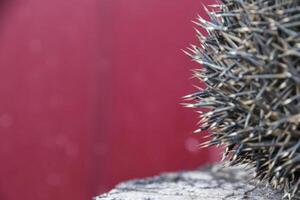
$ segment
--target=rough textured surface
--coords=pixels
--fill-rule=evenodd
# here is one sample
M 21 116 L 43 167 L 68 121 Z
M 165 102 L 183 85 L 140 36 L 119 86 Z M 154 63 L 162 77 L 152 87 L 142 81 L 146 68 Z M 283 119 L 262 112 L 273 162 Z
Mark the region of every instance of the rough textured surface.
M 251 181 L 251 177 L 245 168 L 246 167 L 223 167 L 223 165 L 219 165 L 212 167 L 208 167 L 200 170 L 184 172 L 163 174 L 155 177 L 138 180 L 133 180 L 119 184 L 115 189 L 108 193 L 94 198 L 96 200 L 173 200 L 236 200 L 240 199 L 263 200 L 280 200 L 282 196 L 282 193 L 262 186 L 257 186 Z

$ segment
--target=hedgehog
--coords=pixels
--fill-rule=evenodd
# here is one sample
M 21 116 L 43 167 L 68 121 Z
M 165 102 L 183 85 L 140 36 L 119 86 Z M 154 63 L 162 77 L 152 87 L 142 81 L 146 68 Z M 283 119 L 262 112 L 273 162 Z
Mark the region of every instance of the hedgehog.
M 224 147 L 223 157 L 229 161 L 231 165 L 247 164 L 255 170 L 255 179 L 260 183 L 264 183 L 284 192 L 282 199 L 300 199 L 300 99 L 300 0 L 221 0 L 212 5 L 203 6 L 209 18 L 198 16 L 194 22 L 199 44 L 192 45 L 185 51 L 194 61 L 203 67 L 193 70 L 193 76 L 206 84 L 205 88 L 198 87 L 197 91 L 184 97 L 188 101 L 185 105 L 196 109 L 200 114 L 199 129 L 194 132 L 199 133 L 206 130 L 210 132 L 210 139 L 201 146 L 205 147 L 214 145 Z M 206 34 L 202 34 L 204 29 Z

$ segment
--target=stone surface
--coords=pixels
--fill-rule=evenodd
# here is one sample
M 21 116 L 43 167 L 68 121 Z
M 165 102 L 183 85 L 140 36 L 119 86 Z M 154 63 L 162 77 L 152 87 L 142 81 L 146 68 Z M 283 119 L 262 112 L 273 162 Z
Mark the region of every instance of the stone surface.
M 166 173 L 155 177 L 138 180 L 134 180 L 126 182 L 120 184 L 114 189 L 108 193 L 94 198 L 96 200 L 204 200 L 237 200 L 241 199 L 258 200 L 281 200 L 282 193 L 266 187 L 260 186 L 256 186 L 251 180 L 253 176 L 251 176 L 248 169 L 244 167 L 225 167 L 221 165 L 217 165 L 212 167 L 207 167 L 201 170 L 173 173 Z

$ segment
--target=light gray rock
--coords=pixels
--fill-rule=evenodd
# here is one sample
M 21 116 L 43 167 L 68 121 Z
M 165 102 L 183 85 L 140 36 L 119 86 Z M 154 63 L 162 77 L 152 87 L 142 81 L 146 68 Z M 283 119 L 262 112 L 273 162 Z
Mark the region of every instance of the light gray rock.
M 96 200 L 237 200 L 241 199 L 258 200 L 281 200 L 282 193 L 266 187 L 261 186 L 257 186 L 250 180 L 253 176 L 249 175 L 249 170 L 244 167 L 224 167 L 221 165 L 217 165 L 213 167 L 208 167 L 200 170 L 175 173 L 166 173 L 155 177 L 138 180 L 134 180 L 126 182 L 120 184 L 114 189 L 108 193 L 94 198 Z

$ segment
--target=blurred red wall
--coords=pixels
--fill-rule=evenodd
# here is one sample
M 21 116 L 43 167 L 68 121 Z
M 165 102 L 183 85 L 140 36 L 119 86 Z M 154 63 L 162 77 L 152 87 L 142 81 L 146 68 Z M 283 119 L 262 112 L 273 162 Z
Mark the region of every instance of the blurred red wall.
M 150 176 L 160 172 L 194 168 L 217 159 L 214 149 L 198 150 L 197 145 L 201 136 L 193 136 L 192 131 L 196 128 L 197 114 L 179 105 L 181 101 L 180 97 L 193 91 L 190 69 L 195 65 L 180 51 L 195 39 L 191 21 L 198 13 L 203 14 L 201 3 L 207 4 L 209 1 L 189 0 L 85 0 L 43 0 L 1 0 L 0 5 L 0 130 L 1 137 L 0 144 L 0 196 L 0 200 L 34 199 L 43 200 L 62 199 L 83 200 L 106 191 L 120 181 L 132 178 Z

